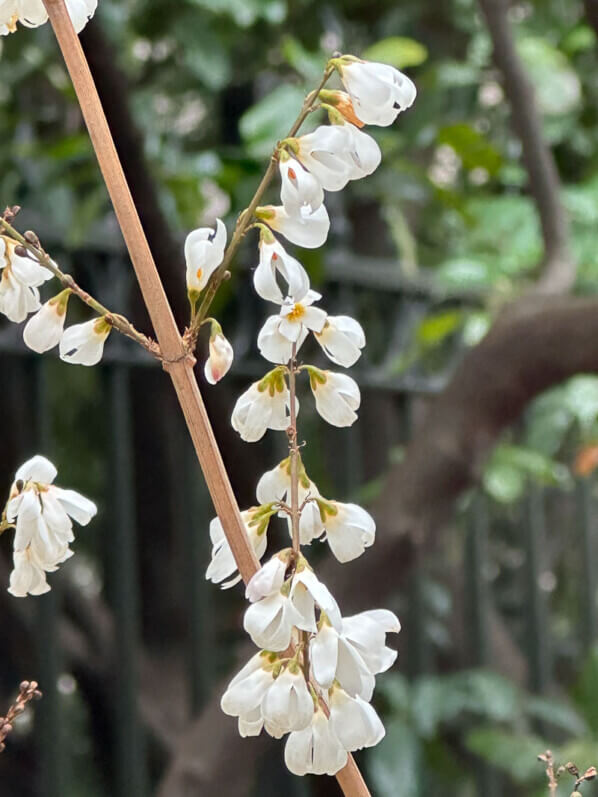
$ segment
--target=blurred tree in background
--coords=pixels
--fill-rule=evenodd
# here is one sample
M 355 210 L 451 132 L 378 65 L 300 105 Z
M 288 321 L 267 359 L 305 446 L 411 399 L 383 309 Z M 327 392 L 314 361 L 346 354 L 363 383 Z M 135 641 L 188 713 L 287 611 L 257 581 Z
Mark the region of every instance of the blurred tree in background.
M 330 0 L 101 0 L 99 12 L 81 36 L 147 233 L 181 326 L 187 320 L 181 245 L 187 230 L 223 216 L 230 227 L 255 190 L 274 142 L 284 134 L 333 51 L 351 52 L 407 70 L 419 88 L 417 103 L 393 127 L 374 130 L 385 157 L 376 175 L 329 199 L 333 224 L 328 247 L 300 254 L 316 286 L 361 319 L 371 350 L 358 378 L 364 390 L 364 431 L 331 431 L 306 451 L 309 468 L 325 493 L 354 497 L 358 483 L 378 522 L 379 543 L 352 569 L 323 568 L 347 613 L 366 603 L 396 607 L 404 623 L 398 667 L 380 681 L 387 740 L 361 761 L 378 796 L 543 794 L 547 788 L 535 756 L 549 745 L 582 767 L 596 764 L 598 629 L 593 470 L 598 463 L 598 83 L 598 8 L 593 0 L 442 0 L 438 2 Z M 292 779 L 282 771 L 281 750 L 265 740 L 238 740 L 235 723 L 218 712 L 223 678 L 242 652 L 237 592 L 216 600 L 201 579 L 208 560 L 207 525 L 213 514 L 195 471 L 167 382 L 112 341 L 113 357 L 92 373 L 53 362 L 43 367 L 23 348 L 10 324 L 0 324 L 2 485 L 25 456 L 43 448 L 57 460 L 65 481 L 104 504 L 103 517 L 77 539 L 79 555 L 58 579 L 57 596 L 19 603 L 2 591 L 3 643 L 0 682 L 4 703 L 22 677 L 38 678 L 47 697 L 0 758 L 0 779 L 13 797 L 223 794 L 334 794 L 333 780 Z M 36 230 L 49 250 L 104 299 L 147 326 L 103 184 L 50 27 L 3 39 L 0 64 L 0 200 L 23 206 L 22 225 Z M 271 440 L 247 450 L 228 428 L 232 403 L 255 369 L 255 338 L 261 319 L 247 288 L 254 242 L 244 248 L 215 308 L 237 353 L 231 380 L 203 392 L 243 509 L 252 503 L 255 485 L 271 456 Z M 2 541 L 1 583 L 7 583 L 9 546 Z

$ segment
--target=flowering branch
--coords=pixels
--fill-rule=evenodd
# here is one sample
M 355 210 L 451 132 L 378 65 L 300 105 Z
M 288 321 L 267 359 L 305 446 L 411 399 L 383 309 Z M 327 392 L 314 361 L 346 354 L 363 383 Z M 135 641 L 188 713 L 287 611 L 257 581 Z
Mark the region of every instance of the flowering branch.
M 201 304 L 191 322 L 190 326 L 185 335 L 185 339 L 188 343 L 190 351 L 194 351 L 201 325 L 206 317 L 213 300 L 222 282 L 226 280 L 229 266 L 244 236 L 247 232 L 255 217 L 255 213 L 265 192 L 269 186 L 275 174 L 281 146 L 279 141 L 274 150 L 265 173 L 249 205 L 238 217 L 233 236 L 226 250 L 221 264 L 211 277 Z M 306 96 L 300 112 L 289 132 L 287 138 L 294 137 L 309 114 L 319 109 L 313 104 L 335 70 L 329 63 L 318 86 Z
M 140 332 L 123 316 L 112 312 L 79 286 L 71 275 L 64 273 L 42 247 L 38 237 L 34 232 L 29 231 L 22 235 L 8 222 L 14 218 L 18 211 L 16 207 L 6 209 L 0 217 L 0 225 L 10 238 L 17 242 L 19 246 L 15 248 L 15 254 L 22 256 L 30 255 L 38 264 L 52 273 L 68 291 L 75 295 L 84 303 L 105 319 L 110 326 L 136 342 L 154 356 L 160 358 L 160 350 L 158 344 L 153 340 Z
M 556 767 L 552 753 L 549 749 L 543 753 L 538 755 L 538 760 L 546 765 L 546 774 L 548 781 L 549 794 L 553 797 L 558 793 L 559 778 L 566 773 L 570 775 L 575 779 L 573 791 L 569 797 L 581 797 L 579 790 L 580 786 L 587 781 L 594 780 L 598 773 L 596 767 L 592 766 L 581 773 L 577 765 L 571 762 Z
M 5 717 L 0 717 L 0 753 L 5 750 L 5 741 L 7 737 L 13 729 L 13 724 L 15 720 L 25 709 L 28 703 L 33 700 L 41 699 L 42 694 L 36 681 L 22 681 L 19 687 L 19 694 L 16 700 L 10 707 Z

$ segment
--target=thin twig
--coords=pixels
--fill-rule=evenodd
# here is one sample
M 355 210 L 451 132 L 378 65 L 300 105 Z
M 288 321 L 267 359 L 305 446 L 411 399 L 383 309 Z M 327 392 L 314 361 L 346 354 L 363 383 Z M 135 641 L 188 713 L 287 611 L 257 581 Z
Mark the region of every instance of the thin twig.
M 79 286 L 72 276 L 63 272 L 52 258 L 45 252 L 35 235 L 35 243 L 30 240 L 31 234 L 22 235 L 7 221 L 5 217 L 0 215 L 0 225 L 10 237 L 16 241 L 42 266 L 51 272 L 60 281 L 64 288 L 67 288 L 83 302 L 100 315 L 117 331 L 135 341 L 154 356 L 160 358 L 160 348 L 155 341 L 137 330 L 124 316 L 112 312 Z
M 541 116 L 537 104 L 534 90 L 515 44 L 508 18 L 508 0 L 478 0 L 485 17 L 493 45 L 494 60 L 503 76 L 506 96 L 511 106 L 513 124 L 522 144 L 523 159 L 528 173 L 530 191 L 534 198 L 540 219 L 545 248 L 541 274 L 534 291 L 547 294 L 565 293 L 573 286 L 576 275 L 576 265 L 570 249 L 570 238 L 568 221 L 561 197 L 561 186 L 557 168 L 552 153 L 543 136 Z
M 13 729 L 13 724 L 15 720 L 25 709 L 28 703 L 35 699 L 40 699 L 42 695 L 38 688 L 38 683 L 35 681 L 22 681 L 19 687 L 19 694 L 16 700 L 10 707 L 5 717 L 0 717 L 0 753 L 5 750 L 5 741 L 7 737 Z
M 297 366 L 296 361 L 297 344 L 293 342 L 291 358 L 288 365 L 289 379 L 290 422 L 287 432 L 290 454 L 291 508 L 292 544 L 294 555 L 296 561 L 300 553 L 300 514 L 298 494 L 298 481 L 299 477 L 298 468 L 299 453 L 297 443 L 296 383 Z

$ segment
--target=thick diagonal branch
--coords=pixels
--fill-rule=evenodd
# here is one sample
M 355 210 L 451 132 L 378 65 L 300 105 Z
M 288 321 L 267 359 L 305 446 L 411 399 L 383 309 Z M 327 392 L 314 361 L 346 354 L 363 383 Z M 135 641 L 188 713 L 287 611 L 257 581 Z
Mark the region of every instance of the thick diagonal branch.
M 536 286 L 536 291 L 545 294 L 555 294 L 569 291 L 575 280 L 576 268 L 569 244 L 569 226 L 565 210 L 560 197 L 560 180 L 552 153 L 543 136 L 541 116 L 537 104 L 534 90 L 516 46 L 507 16 L 508 6 L 507 0 L 478 0 L 485 17 L 493 45 L 493 56 L 496 65 L 503 75 L 505 93 L 511 107 L 513 125 L 520 139 L 522 146 L 523 160 L 528 173 L 530 191 L 534 199 L 540 219 L 544 244 L 544 255 L 541 274 Z

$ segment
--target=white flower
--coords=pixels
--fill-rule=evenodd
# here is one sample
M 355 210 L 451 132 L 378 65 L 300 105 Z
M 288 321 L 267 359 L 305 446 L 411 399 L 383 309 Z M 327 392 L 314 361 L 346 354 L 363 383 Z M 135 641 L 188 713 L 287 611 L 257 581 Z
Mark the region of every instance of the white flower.
M 285 575 L 288 564 L 287 559 L 279 554 L 274 556 L 253 575 L 247 585 L 245 595 L 250 602 L 254 603 L 271 594 L 279 591 L 282 587 L 285 580 Z
M 45 303 L 28 321 L 23 331 L 24 341 L 29 348 L 39 353 L 47 351 L 58 345 L 62 337 L 65 323 L 68 300 L 71 293 L 71 289 L 66 289 Z
M 288 214 L 300 214 L 303 208 L 307 208 L 309 212 L 315 211 L 322 205 L 324 198 L 323 188 L 317 178 L 304 168 L 300 162 L 290 156 L 286 151 L 282 150 L 280 155 L 279 168 L 281 176 L 281 202 Z
M 221 330 L 215 334 L 212 333 L 209 343 L 209 357 L 205 364 L 204 371 L 206 379 L 210 384 L 215 384 L 226 375 L 232 364 L 234 356 L 234 352 L 230 343 Z
M 248 390 L 239 397 L 233 411 L 231 420 L 233 427 L 246 442 L 254 442 L 262 438 L 267 429 L 280 430 L 285 430 L 289 424 L 288 409 L 290 405 L 290 396 L 282 369 L 274 369 L 261 380 L 252 384 Z M 299 408 L 299 403 L 296 399 L 296 412 Z
M 316 248 L 320 246 L 326 241 L 330 225 L 329 217 L 324 204 L 310 214 L 305 207 L 300 214 L 289 215 L 283 206 L 268 206 L 256 209 L 256 217 L 266 222 L 272 229 L 281 233 L 292 243 L 305 248 Z
M 300 541 L 302 545 L 310 544 L 313 539 L 321 536 L 324 532 L 324 525 L 322 520 L 319 506 L 315 500 L 305 503 L 308 498 L 316 499 L 320 494 L 318 488 L 307 476 L 301 460 L 299 460 L 298 466 L 299 484 L 298 494 L 299 506 L 305 504 L 301 512 L 299 527 L 300 531 Z M 273 469 L 263 474 L 258 483 L 256 491 L 257 499 L 260 504 L 267 504 L 275 502 L 285 502 L 289 505 L 291 484 L 290 471 L 290 458 L 287 458 Z M 278 516 L 287 517 L 285 512 L 281 511 Z
M 37 311 L 40 307 L 38 287 L 53 276 L 51 272 L 30 258 L 21 256 L 15 253 L 16 242 L 0 235 L 0 267 L 2 271 L 0 277 L 0 311 L 15 323 L 23 322 L 29 313 Z
M 330 723 L 343 748 L 350 752 L 373 746 L 379 743 L 385 734 L 385 729 L 374 708 L 360 697 L 351 697 L 341 687 L 333 686 L 329 697 Z
M 246 717 L 252 718 L 251 722 L 261 721 L 261 712 L 255 717 L 256 710 L 260 708 L 262 700 L 267 691 L 272 686 L 274 675 L 272 658 L 276 662 L 276 657 L 270 657 L 266 652 L 260 652 L 252 657 L 249 661 L 232 680 L 229 684 L 221 700 L 222 711 L 229 716 Z
M 16 524 L 14 543 L 16 575 L 13 594 L 23 591 L 23 585 L 30 582 L 32 586 L 24 591 L 31 591 L 43 587 L 37 570 L 41 569 L 50 572 L 56 570 L 58 565 L 72 555 L 68 544 L 74 540 L 71 517 L 81 525 L 87 525 L 97 512 L 95 504 L 74 491 L 60 488 L 52 484 L 58 472 L 53 464 L 39 454 L 25 463 L 16 472 L 6 509 L 7 522 Z M 16 557 L 16 553 L 28 555 Z
M 37 27 L 45 23 L 48 17 L 42 0 L 5 0 L 0 5 L 0 25 L 5 25 L 1 30 L 2 35 L 14 32 L 16 28 L 16 23 L 19 22 L 27 27 Z M 97 7 L 97 0 L 66 0 L 66 6 L 76 32 L 80 33 L 94 13 Z
M 365 334 L 360 324 L 353 318 L 346 316 L 328 316 L 326 322 L 321 332 L 314 332 L 317 341 L 331 361 L 344 367 L 350 367 L 360 358 L 361 350 L 365 345 Z
M 344 125 L 322 125 L 312 132 L 298 138 L 289 140 L 289 144 L 299 160 L 317 179 L 326 190 L 335 191 L 342 190 L 353 176 L 353 163 L 349 153 L 353 143 L 351 135 Z
M 288 583 L 284 584 L 282 589 L 272 593 L 249 606 L 244 615 L 244 628 L 256 646 L 271 651 L 284 651 L 289 647 L 292 637 L 294 628 L 315 632 L 313 601 L 307 608 L 307 613 L 304 617 L 288 596 Z
M 198 293 L 203 290 L 212 274 L 222 262 L 227 238 L 226 228 L 221 219 L 216 220 L 216 231 L 209 227 L 196 229 L 187 236 L 185 243 L 186 275 L 188 293 Z
M 241 577 L 238 573 L 236 563 L 223 529 L 220 519 L 216 517 L 210 523 L 209 530 L 212 547 L 211 560 L 206 572 L 206 578 L 215 584 L 221 583 L 226 579 L 231 579 L 222 584 L 223 589 L 231 587 L 240 581 Z M 270 516 L 259 508 L 252 508 L 242 512 L 241 515 L 248 538 L 258 559 L 262 558 L 267 546 L 267 532 Z
M 325 774 L 334 775 L 347 764 L 348 753 L 341 744 L 333 729 L 331 724 L 319 706 L 314 713 L 311 724 L 304 730 L 292 732 L 289 736 L 285 748 L 285 762 L 288 769 L 294 774 L 299 775 L 312 774 L 321 775 Z
M 360 120 L 367 124 L 387 126 L 393 123 L 399 113 L 412 105 L 416 96 L 416 87 L 408 77 L 392 66 L 349 58 L 341 58 L 335 62 L 344 85 L 349 94 L 356 114 Z
M 314 712 L 314 702 L 302 672 L 296 662 L 291 662 L 287 667 L 283 669 L 263 697 L 261 708 L 262 716 L 268 729 L 277 729 L 272 735 L 278 738 L 288 732 L 301 730 L 310 725 Z
M 14 551 L 13 556 L 13 560 L 14 568 L 10 576 L 10 584 L 7 591 L 16 597 L 25 597 L 29 594 L 36 596 L 50 591 L 50 587 L 47 583 L 46 578 L 46 572 L 44 568 L 37 560 L 31 548 L 21 551 Z
M 318 606 L 326 615 L 334 627 L 340 631 L 342 624 L 341 614 L 336 601 L 326 586 L 318 580 L 313 571 L 307 567 L 301 568 L 301 561 L 293 577 L 290 598 L 303 617 L 310 618 L 309 629 L 315 632 L 317 628 L 315 623 L 314 604 Z M 313 616 L 313 622 L 310 621 Z
M 381 163 L 381 151 L 376 141 L 368 134 L 362 131 L 357 127 L 349 122 L 344 122 L 342 127 L 349 135 L 348 151 L 351 158 L 353 167 L 351 175 L 351 179 L 359 179 L 371 175 Z
M 330 688 L 336 679 L 345 691 L 353 697 L 359 696 L 368 702 L 371 698 L 375 683 L 375 675 L 390 668 L 396 659 L 397 653 L 386 646 L 386 633 L 400 631 L 400 625 L 397 618 L 392 612 L 385 610 L 373 610 L 342 619 L 342 629 L 332 626 L 326 616 L 321 617 L 317 635 L 310 642 L 310 658 L 315 679 L 322 688 Z
M 296 352 L 300 348 L 310 330 L 316 333 L 322 331 L 326 322 L 327 316 L 326 311 L 311 305 L 322 297 L 317 292 L 310 290 L 301 301 L 296 301 L 292 298 L 286 299 L 282 305 L 279 316 L 272 316 L 268 318 L 258 336 L 258 347 L 262 356 L 272 362 L 279 363 L 284 363 L 289 361 L 292 355 L 292 346 L 296 343 Z
M 298 301 L 304 298 L 310 288 L 309 279 L 305 270 L 299 262 L 288 254 L 284 248 L 267 228 L 262 227 L 259 245 L 260 258 L 259 263 L 254 273 L 254 286 L 256 291 L 261 298 L 279 304 L 283 303 L 284 297 L 276 279 L 277 272 L 287 283 L 287 294 L 293 296 Z
M 357 419 L 356 411 L 359 407 L 361 399 L 359 389 L 356 382 L 347 375 L 317 369 L 312 366 L 306 366 L 310 377 L 310 385 L 315 399 L 317 412 L 330 424 L 339 427 L 351 426 Z
M 365 549 L 374 543 L 376 526 L 374 520 L 368 512 L 356 504 L 319 500 L 318 504 L 326 531 L 326 539 L 335 557 L 342 563 L 349 562 L 361 555 Z
M 268 317 L 258 335 L 257 344 L 261 355 L 270 362 L 280 364 L 288 363 L 292 356 L 293 342 L 280 333 L 280 327 L 281 319 L 280 315 Z M 309 332 L 304 326 L 298 338 L 295 342 L 296 346 L 296 351 L 299 351 Z
M 103 316 L 87 322 L 71 326 L 64 331 L 59 345 L 60 359 L 69 363 L 90 366 L 96 365 L 102 358 L 105 342 L 112 328 Z

